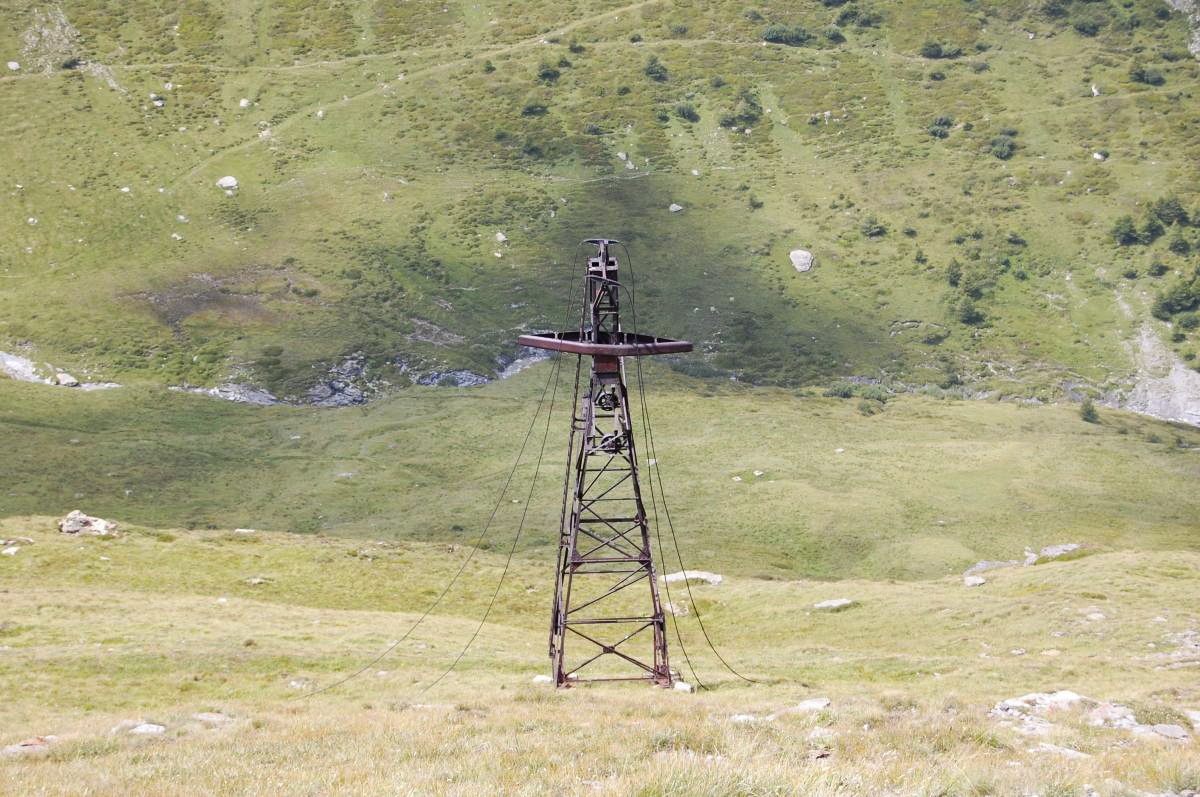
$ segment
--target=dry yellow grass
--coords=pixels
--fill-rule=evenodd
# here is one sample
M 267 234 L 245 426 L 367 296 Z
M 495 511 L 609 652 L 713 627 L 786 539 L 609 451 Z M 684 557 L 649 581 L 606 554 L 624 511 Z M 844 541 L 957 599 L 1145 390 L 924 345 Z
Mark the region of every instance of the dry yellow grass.
M 559 692 L 530 680 L 544 669 L 546 594 L 526 588 L 545 582 L 547 562 L 519 561 L 496 616 L 460 669 L 432 690 L 423 692 L 474 629 L 482 593 L 495 576 L 497 560 L 488 553 L 435 619 L 361 677 L 309 700 L 297 696 L 356 668 L 407 628 L 448 566 L 445 546 L 380 547 L 364 556 L 364 542 L 271 535 L 129 529 L 116 540 L 73 539 L 51 531 L 48 517 L 0 520 L 0 536 L 29 535 L 35 542 L 3 560 L 0 629 L 0 745 L 47 733 L 60 737 L 44 758 L 0 758 L 0 793 L 92 795 L 374 795 L 379 794 L 808 795 L 1083 795 L 1085 783 L 1106 797 L 1200 788 L 1200 746 L 1088 725 L 1086 705 L 1045 716 L 1053 725 L 1045 736 L 1026 736 L 987 713 L 997 701 L 1030 692 L 1063 689 L 1132 706 L 1143 722 L 1187 722 L 1183 709 L 1200 709 L 1196 651 L 1187 646 L 1199 626 L 1200 554 L 1112 552 L 1059 563 L 990 572 L 987 586 L 968 590 L 957 577 L 921 582 L 770 582 L 735 578 L 695 594 L 726 654 L 764 684 L 745 685 L 721 673 L 686 620 L 683 630 L 701 678 L 714 688 L 694 695 L 639 686 L 586 687 Z M 109 731 L 129 718 L 162 723 L 167 732 L 147 739 Z M 860 605 L 832 614 L 811 611 L 814 601 L 844 595 Z M 789 713 L 786 709 L 817 695 L 833 701 L 825 710 Z M 219 711 L 232 719 L 213 728 L 190 718 L 200 711 Z M 1035 750 L 1043 741 L 1085 754 L 1086 759 Z

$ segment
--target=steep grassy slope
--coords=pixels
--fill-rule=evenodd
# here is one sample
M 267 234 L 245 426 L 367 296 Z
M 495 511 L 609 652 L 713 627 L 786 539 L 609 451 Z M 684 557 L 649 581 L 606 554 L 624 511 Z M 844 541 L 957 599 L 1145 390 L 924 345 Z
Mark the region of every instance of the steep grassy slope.
M 197 2 L 172 9 L 133 3 L 7 4 L 0 22 L 0 49 L 23 66 L 0 80 L 7 185 L 0 192 L 0 346 L 125 382 L 213 384 L 233 378 L 297 397 L 329 367 L 360 351 L 377 386 L 462 368 L 487 376 L 513 354 L 516 329 L 558 325 L 575 241 L 599 233 L 628 240 L 641 276 L 645 324 L 698 340 L 704 355 L 680 367 L 761 383 L 812 384 L 840 374 L 889 375 L 917 384 L 963 380 L 1010 394 L 1048 396 L 1064 388 L 1118 389 L 1131 375 L 1128 341 L 1156 290 L 1194 268 L 1195 230 L 1181 221 L 1146 244 L 1117 245 L 1108 230 L 1126 212 L 1141 226 L 1146 202 L 1175 194 L 1188 214 L 1197 205 L 1196 62 L 1186 53 L 1186 20 L 1160 2 L 1019 4 L 1004 2 L 799 3 L 583 4 Z M 765 42 L 769 24 L 810 31 L 803 47 Z M 798 246 L 815 252 L 817 267 L 805 275 L 793 271 L 786 254 Z M 1173 344 L 1181 354 L 1196 349 L 1196 332 L 1183 330 Z M 214 186 L 226 174 L 240 181 L 231 197 Z M 932 59 L 927 40 L 958 56 Z M 666 74 L 645 72 L 654 57 Z
M 956 572 L 978 560 L 1018 558 L 1024 548 L 1076 541 L 1098 547 L 1196 550 L 1200 504 L 1193 488 L 1200 473 L 1200 436 L 1196 431 L 1106 410 L 1100 424 L 1084 423 L 1074 409 L 905 397 L 882 404 L 731 385 L 718 388 L 656 368 L 648 395 L 658 449 L 640 454 L 657 458 L 690 566 L 768 577 L 924 577 Z M 66 513 L 70 508 L 155 526 L 252 527 L 309 533 L 323 531 L 389 539 L 465 543 L 475 540 L 493 505 L 555 366 L 547 362 L 508 380 L 473 389 L 411 388 L 366 407 L 336 410 L 278 407 L 258 408 L 151 388 L 85 393 L 0 380 L 0 431 L 5 441 L 0 515 Z M 570 386 L 558 385 L 546 451 L 521 548 L 550 561 L 556 537 Z M 545 431 L 542 412 L 487 545 L 507 550 L 533 479 L 536 455 Z
M 451 662 L 474 629 L 503 562 L 483 553 L 436 616 L 360 678 L 308 700 L 297 697 L 361 666 L 410 626 L 463 554 L 428 545 L 304 538 L 288 535 L 128 528 L 116 539 L 68 538 L 53 530 L 51 517 L 0 520 L 0 536 L 29 536 L 15 555 L 0 557 L 4 596 L 0 617 L 0 745 L 39 734 L 59 737 L 44 759 L 0 756 L 0 791 L 25 794 L 350 794 L 863 795 L 880 794 L 1104 795 L 1180 793 L 1200 786 L 1198 745 L 1088 724 L 1096 700 L 1128 705 L 1140 722 L 1190 726 L 1187 711 L 1200 710 L 1195 672 L 1200 561 L 1195 553 L 1123 552 L 990 573 L 988 585 L 970 590 L 955 577 L 922 582 L 766 582 L 737 578 L 695 592 L 723 654 L 761 683 L 749 686 L 722 674 L 689 616 L 679 623 L 698 675 L 713 690 L 692 695 L 640 686 L 588 687 L 558 692 L 529 680 L 544 669 L 548 562 L 518 559 L 489 624 L 456 672 L 431 690 L 423 691 Z M 1029 737 L 988 712 L 999 700 L 1061 687 L 1090 698 L 1072 709 L 1044 713 L 1046 733 Z M 109 732 L 123 719 L 163 724 L 161 737 Z M 855 597 L 859 606 L 833 614 L 810 611 L 813 602 L 835 596 Z M 825 709 L 788 713 L 801 699 L 831 698 Z M 192 719 L 199 711 L 221 712 L 225 718 Z M 675 646 L 676 663 L 692 678 Z

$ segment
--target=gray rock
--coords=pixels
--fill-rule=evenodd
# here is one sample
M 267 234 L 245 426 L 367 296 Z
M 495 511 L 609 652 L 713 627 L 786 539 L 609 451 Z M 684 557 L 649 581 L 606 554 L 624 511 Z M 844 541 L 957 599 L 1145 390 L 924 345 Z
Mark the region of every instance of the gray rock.
M 1103 703 L 1090 711 L 1088 715 L 1088 723 L 1094 727 L 1106 727 L 1130 729 L 1138 724 L 1132 710 L 1122 705 L 1109 703 Z
M 54 383 L 60 386 L 73 387 L 79 387 L 81 382 L 68 373 L 59 371 L 54 378 Z
M 812 253 L 806 250 L 800 249 L 790 251 L 789 255 L 790 261 L 796 271 L 801 273 L 808 272 L 812 267 L 814 258 Z
M 1067 554 L 1080 549 L 1080 544 L 1071 543 L 1065 544 L 1053 545 L 1042 548 L 1039 555 L 1040 559 L 1054 559 L 1059 558 Z
M 981 560 L 964 571 L 964 576 L 968 576 L 994 569 L 1016 566 L 1022 563 L 1018 560 Z
M 551 676 L 543 674 L 538 674 L 533 677 L 532 682 L 536 684 L 545 683 L 552 683 L 553 679 Z
M 672 202 L 669 206 L 669 211 L 673 213 L 681 212 L 684 208 L 680 205 Z
M 673 690 L 687 693 L 691 693 L 695 691 L 694 687 L 690 684 L 682 681 L 676 681 L 673 686 Z
M 987 583 L 983 577 L 975 575 L 968 575 L 963 578 L 963 584 L 968 587 L 976 587 L 981 586 Z
M 233 718 L 219 712 L 201 712 L 192 715 L 191 719 L 201 723 L 209 727 L 216 727 L 233 722 Z
M 229 175 L 219 178 L 216 182 L 216 186 L 223 189 L 230 190 L 238 188 L 239 182 L 234 176 Z
M 723 576 L 705 571 L 691 570 L 686 570 L 659 577 L 667 584 L 676 583 L 706 583 L 713 586 L 719 586 L 723 580 Z
M 1185 741 L 1189 739 L 1189 734 L 1187 730 L 1180 725 L 1172 724 L 1155 724 L 1149 728 L 1159 736 L 1175 740 Z
M 117 523 L 98 518 L 87 516 L 79 510 L 74 510 L 58 522 L 59 529 L 62 533 L 73 534 L 88 534 L 98 536 L 105 536 L 116 533 Z
M 826 611 L 838 611 L 850 608 L 858 604 L 856 600 L 845 598 L 839 598 L 821 601 L 812 605 L 814 609 Z
M 0 756 L 14 758 L 26 758 L 43 757 L 48 755 L 51 747 L 58 741 L 58 737 L 53 735 L 33 737 L 5 747 L 0 751 Z

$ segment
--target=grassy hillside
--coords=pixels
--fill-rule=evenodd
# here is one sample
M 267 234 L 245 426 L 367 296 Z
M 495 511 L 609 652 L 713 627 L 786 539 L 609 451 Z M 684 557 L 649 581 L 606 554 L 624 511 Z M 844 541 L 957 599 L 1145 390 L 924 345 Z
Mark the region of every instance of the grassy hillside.
M 756 383 L 813 384 L 844 374 L 896 377 L 913 384 L 965 382 L 1019 396 L 1121 388 L 1133 371 L 1127 342 L 1158 291 L 1192 275 L 1197 241 L 1197 63 L 1187 52 L 1187 21 L 1158 0 L 1016 4 L 995 0 L 880 3 L 711 3 L 557 4 L 190 2 L 178 7 L 72 1 L 57 6 L 9 1 L 0 15 L 0 50 L 22 67 L 0 78 L 7 183 L 0 192 L 0 348 L 121 382 L 163 384 L 249 381 L 298 398 L 332 366 L 361 351 L 376 387 L 460 369 L 491 376 L 522 328 L 557 326 L 575 242 L 600 233 L 628 241 L 642 280 L 643 324 L 699 341 L 701 353 L 679 367 Z M 786 256 L 794 247 L 814 251 L 817 267 L 799 275 Z M 1175 351 L 1195 355 L 1196 332 L 1175 323 Z M 1123 246 L 1109 231 L 1130 213 L 1135 235 Z M 1171 196 L 1185 213 L 1157 213 L 1148 203 Z M 214 182 L 228 174 L 240 182 L 228 197 Z
M 630 686 L 553 690 L 530 679 L 543 670 L 549 560 L 523 556 L 515 563 L 490 623 L 456 672 L 427 692 L 473 631 L 502 561 L 484 552 L 437 614 L 363 676 L 308 700 L 297 697 L 359 667 L 409 627 L 462 555 L 434 545 L 127 527 L 116 539 L 68 538 L 54 530 L 49 516 L 0 520 L 0 537 L 28 536 L 15 555 L 0 558 L 5 597 L 0 616 L 0 744 L 49 733 L 59 738 L 44 757 L 0 757 L 0 779 L 7 794 L 261 794 L 280 789 L 317 794 L 819 794 L 1088 794 L 1182 793 L 1200 786 L 1198 745 L 1088 724 L 1099 700 L 1128 706 L 1140 722 L 1190 726 L 1188 711 L 1200 710 L 1194 667 L 1200 563 L 1196 553 L 1117 552 L 988 574 L 989 584 L 972 590 L 953 577 L 914 583 L 850 580 L 836 584 L 730 579 L 718 587 L 696 587 L 696 599 L 726 657 L 761 683 L 750 686 L 721 673 L 689 616 L 679 626 L 705 691 L 694 695 Z M 1032 737 L 987 712 L 1001 699 L 1067 688 L 1089 699 L 1069 709 L 1041 713 L 1048 730 Z M 144 720 L 166 727 L 158 737 L 109 731 L 125 720 Z M 833 614 L 811 611 L 813 602 L 852 596 L 860 605 Z M 830 698 L 827 708 L 788 713 L 801 699 Z M 675 662 L 692 679 L 673 639 Z M 201 710 L 224 717 L 194 719 Z
M 1193 429 L 1102 410 L 1100 424 L 1085 423 L 1074 408 L 903 397 L 885 403 L 731 385 L 719 388 L 657 368 L 646 373 L 658 460 L 676 524 L 693 566 L 768 578 L 927 577 L 959 571 L 977 560 L 1019 558 L 1023 548 L 1078 541 L 1098 548 L 1197 549 L 1198 500 L 1193 487 L 1200 473 L 1200 435 Z M 464 543 L 474 541 L 494 503 L 555 366 L 546 362 L 505 381 L 471 389 L 411 388 L 367 407 L 338 410 L 247 406 L 152 388 L 83 393 L 0 380 L 0 432 L 6 440 L 0 515 L 63 514 L 72 509 L 152 526 L 239 527 L 348 534 L 373 538 Z M 570 386 L 559 383 L 546 450 L 521 548 L 550 561 L 557 528 Z M 540 418 L 487 545 L 507 549 L 526 499 L 544 426 Z

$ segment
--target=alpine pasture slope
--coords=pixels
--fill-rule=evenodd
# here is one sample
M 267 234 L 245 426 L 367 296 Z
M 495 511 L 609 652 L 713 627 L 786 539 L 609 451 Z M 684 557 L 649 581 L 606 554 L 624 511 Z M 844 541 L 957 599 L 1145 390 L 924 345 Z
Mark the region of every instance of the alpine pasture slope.
M 1149 315 L 1156 294 L 1183 285 L 1182 315 L 1195 304 L 1198 65 L 1189 51 L 1188 17 L 1159 0 L 1125 2 L 669 3 L 279 3 L 239 1 L 163 8 L 151 3 L 7 3 L 0 23 L 0 50 L 20 66 L 1 77 L 6 184 L 0 195 L 0 349 L 119 383 L 194 384 L 250 383 L 299 400 L 332 369 L 358 356 L 353 377 L 370 387 L 492 376 L 516 354 L 513 331 L 557 324 L 578 239 L 601 233 L 628 241 L 644 281 L 645 322 L 697 341 L 701 352 L 678 367 L 760 384 L 805 385 L 850 375 L 1046 399 L 1090 394 L 1118 405 L 1139 375 L 1136 341 L 1144 324 L 1188 367 L 1195 363 L 1196 327 L 1168 311 L 1171 329 Z M 816 267 L 797 274 L 787 254 L 797 248 L 814 252 Z M 1127 213 L 1135 224 L 1132 239 L 1113 232 Z
M 1200 790 L 1199 430 L 1186 423 L 1197 345 L 1198 105 L 1188 1 L 1114 0 L 732 3 L 329 2 L 7 2 L 0 7 L 0 151 L 0 351 L 121 389 L 86 391 L 0 378 L 0 794 L 1103 795 L 1190 794 Z M 673 663 L 698 694 L 617 686 L 556 691 L 531 680 L 547 669 L 545 648 L 569 390 L 555 392 L 544 463 L 521 460 L 509 493 L 498 492 L 557 362 L 538 363 L 502 380 L 519 330 L 560 327 L 578 239 L 603 234 L 627 241 L 638 280 L 639 326 L 697 342 L 697 352 L 644 370 L 658 463 L 687 567 L 723 573 L 670 621 Z M 67 537 L 54 521 L 75 507 L 121 523 L 112 537 Z M 236 385 L 269 391 L 287 404 L 258 407 L 175 390 Z M 472 636 L 506 566 L 489 621 L 454 672 L 431 688 Z M 726 658 L 757 684 L 724 672 L 694 623 L 697 609 Z M 420 627 L 399 641 L 469 555 L 461 580 Z M 961 573 L 979 560 L 1010 562 L 968 587 Z M 1068 400 L 1088 396 L 1102 406 L 1086 419 Z M 1061 542 L 1082 545 L 1064 558 L 1035 555 Z M 814 253 L 811 271 L 792 267 L 793 249 Z M 317 407 L 335 383 L 346 408 Z M 814 607 L 831 598 L 854 601 L 839 612 Z M 305 698 L 368 664 L 359 678 Z M 667 540 L 662 570 L 681 567 Z

